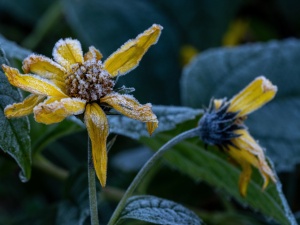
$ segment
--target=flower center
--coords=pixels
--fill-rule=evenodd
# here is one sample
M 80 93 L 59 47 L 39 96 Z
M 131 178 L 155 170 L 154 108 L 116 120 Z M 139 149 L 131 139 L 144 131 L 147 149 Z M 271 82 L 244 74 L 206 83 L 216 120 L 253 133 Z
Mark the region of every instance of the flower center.
M 67 93 L 70 97 L 77 97 L 85 100 L 89 102 L 98 100 L 102 97 L 112 92 L 115 83 L 109 74 L 103 67 L 102 61 L 93 59 L 84 62 L 83 64 L 77 64 L 73 65 L 72 70 L 68 76 L 67 76 L 65 81 L 66 85 Z
M 222 148 L 227 148 L 228 145 L 233 145 L 231 140 L 240 136 L 240 135 L 236 133 L 236 130 L 245 129 L 245 125 L 242 122 L 237 116 L 238 113 L 230 112 L 226 112 L 230 104 L 224 100 L 219 109 L 214 108 L 216 107 L 212 103 L 207 111 L 202 117 L 199 122 L 199 135 L 203 142 L 207 145 L 216 145 Z

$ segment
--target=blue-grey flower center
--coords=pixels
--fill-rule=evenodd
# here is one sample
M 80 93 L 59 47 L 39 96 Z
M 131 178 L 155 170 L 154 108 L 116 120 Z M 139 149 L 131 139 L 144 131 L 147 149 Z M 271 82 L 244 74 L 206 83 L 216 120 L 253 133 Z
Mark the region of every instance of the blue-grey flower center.
M 199 128 L 198 132 L 199 136 L 203 142 L 207 145 L 216 145 L 222 148 L 227 148 L 228 145 L 233 145 L 231 140 L 240 136 L 236 131 L 240 129 L 244 129 L 245 125 L 240 121 L 239 122 L 238 112 L 228 112 L 227 110 L 229 107 L 230 103 L 225 101 L 224 99 L 222 104 L 219 109 L 216 109 L 213 102 L 211 102 L 210 106 L 206 113 L 202 117 L 199 122 Z

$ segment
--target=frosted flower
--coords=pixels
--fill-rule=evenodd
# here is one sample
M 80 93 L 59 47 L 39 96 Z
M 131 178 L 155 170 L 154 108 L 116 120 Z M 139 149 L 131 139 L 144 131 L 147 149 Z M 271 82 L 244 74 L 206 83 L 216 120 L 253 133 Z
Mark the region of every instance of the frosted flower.
M 224 100 L 214 100 L 212 101 L 208 110 L 199 121 L 199 135 L 205 144 L 216 145 L 230 155 L 242 168 L 242 172 L 239 181 L 239 190 L 242 196 L 246 195 L 248 184 L 250 180 L 252 172 L 252 168 L 251 165 L 258 168 L 264 180 L 263 189 L 267 187 L 270 178 L 274 183 L 276 180 L 273 172 L 266 161 L 264 151 L 261 146 L 257 143 L 249 133 L 243 121 L 246 119 L 247 115 L 259 108 L 271 100 L 275 95 L 277 91 L 277 87 L 264 77 L 262 76 L 257 78 L 244 89 L 229 101 Z
M 55 45 L 53 51 L 53 60 L 44 56 L 33 54 L 27 57 L 23 62 L 23 70 L 25 74 L 20 74 L 17 69 L 4 65 L 2 67 L 10 83 L 15 86 L 31 93 L 23 102 L 8 105 L 4 110 L 6 117 L 11 118 L 24 116 L 33 113 L 36 121 L 41 123 L 48 124 L 57 123 L 69 116 L 74 115 L 84 114 L 84 120 L 92 145 L 92 154 L 95 170 L 98 178 L 102 186 L 106 185 L 107 162 L 106 140 L 109 133 L 109 129 L 106 112 L 109 108 L 113 108 L 126 116 L 146 123 L 149 135 L 158 127 L 158 121 L 149 104 L 141 105 L 133 96 L 120 94 L 117 92 L 113 91 L 116 77 L 126 74 L 137 66 L 139 62 L 150 46 L 156 43 L 160 35 L 162 27 L 155 24 L 134 39 L 127 42 L 103 62 L 101 61 L 102 55 L 96 48 L 90 47 L 87 53 L 83 56 L 80 41 L 68 38 L 63 40 L 59 40 Z

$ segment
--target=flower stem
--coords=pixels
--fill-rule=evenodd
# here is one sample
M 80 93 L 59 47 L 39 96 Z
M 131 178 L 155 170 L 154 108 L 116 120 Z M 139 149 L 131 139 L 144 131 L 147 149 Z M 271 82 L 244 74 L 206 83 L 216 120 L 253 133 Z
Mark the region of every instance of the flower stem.
M 140 183 L 142 179 L 157 162 L 163 155 L 165 152 L 178 143 L 184 140 L 185 139 L 195 137 L 197 134 L 198 128 L 194 128 L 194 129 L 189 130 L 182 133 L 176 136 L 163 145 L 144 165 L 131 183 L 120 201 L 113 214 L 108 223 L 108 225 L 115 225 L 120 215 L 126 204 L 127 199 L 130 197 L 136 188 Z
M 99 225 L 98 215 L 97 202 L 96 182 L 95 177 L 95 172 L 92 157 L 91 146 L 91 142 L 89 136 L 88 139 L 88 181 L 89 197 L 90 209 L 91 225 Z

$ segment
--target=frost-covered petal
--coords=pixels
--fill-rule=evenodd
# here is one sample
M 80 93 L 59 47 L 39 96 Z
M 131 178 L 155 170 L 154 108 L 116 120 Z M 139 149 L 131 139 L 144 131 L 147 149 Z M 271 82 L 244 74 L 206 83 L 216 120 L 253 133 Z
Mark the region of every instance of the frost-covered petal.
M 152 134 L 156 129 L 158 126 L 158 122 L 148 122 L 146 123 L 147 127 L 147 130 L 150 135 L 152 135 Z
M 26 116 L 32 113 L 34 107 L 45 99 L 45 96 L 44 96 L 32 94 L 27 97 L 21 102 L 19 103 L 15 103 L 11 105 L 6 106 L 4 110 L 5 116 L 8 118 L 12 118 Z
M 22 68 L 25 74 L 26 73 L 30 73 L 30 72 L 38 75 L 42 77 L 50 80 L 59 87 L 63 90 L 65 89 L 65 78 L 66 70 L 61 66 L 57 63 L 52 60 L 51 59 L 41 55 L 31 54 L 33 55 L 31 55 L 24 59 Z
M 68 116 L 81 114 L 83 113 L 85 109 L 86 101 L 78 98 L 63 98 L 59 100 L 55 99 L 57 101 L 53 101 L 51 98 L 44 101 L 46 102 L 41 103 L 35 107 L 34 108 L 33 113 L 34 111 L 34 117 L 36 121 L 41 123 L 48 124 L 56 123 L 60 122 Z
M 92 149 L 93 162 L 96 174 L 103 188 L 106 184 L 107 168 L 107 157 L 106 142 L 109 132 L 109 128 L 107 119 L 105 114 L 98 104 L 94 103 L 90 103 L 92 104 L 87 104 L 86 109 L 84 116 L 84 120 L 87 128 L 90 139 L 91 139 Z
M 3 70 L 5 73 L 8 79 L 11 84 L 24 90 L 34 94 L 41 95 L 51 96 L 62 97 L 68 97 L 62 90 L 53 83 L 50 81 L 46 79 L 36 75 L 26 74 L 25 75 L 18 73 L 20 72 L 16 69 L 5 65 L 2 65 Z
M 273 85 L 270 81 L 263 76 L 259 76 L 261 77 L 258 77 L 239 93 L 232 98 L 230 102 L 230 105 L 228 109 L 229 112 L 239 112 L 238 116 L 244 116 L 256 110 L 271 100 L 275 95 L 277 91 L 277 87 Z
M 107 95 L 100 99 L 101 104 L 102 103 L 106 103 L 111 106 L 116 110 L 128 117 L 144 122 L 148 122 L 149 123 L 148 128 L 149 133 L 151 134 L 157 127 L 158 120 L 157 119 L 156 115 L 152 112 L 151 108 L 151 104 L 147 104 L 143 105 L 139 104 L 138 102 L 133 96 L 129 95 L 122 95 L 117 93 L 113 93 L 108 95 Z M 150 124 L 150 123 L 154 123 L 155 124 Z
M 246 162 L 257 168 L 260 172 L 264 180 L 263 189 L 267 187 L 268 184 L 270 179 L 274 182 L 276 182 L 276 179 L 274 174 L 272 170 L 269 166 L 266 160 L 264 153 L 264 151 L 245 129 L 240 129 L 242 130 L 237 130 L 236 133 L 242 135 L 238 137 L 231 140 L 233 145 L 237 147 L 229 146 L 229 150 L 228 153 L 232 156 L 230 157 L 234 158 L 242 167 Z
M 95 59 L 97 60 L 101 60 L 103 56 L 102 55 L 100 51 L 93 46 L 91 46 L 90 45 L 89 50 L 84 56 L 84 61 Z
M 64 39 L 60 39 L 55 45 L 52 53 L 54 60 L 69 71 L 72 65 L 78 63 L 83 63 L 84 59 L 83 58 L 83 54 L 80 42 L 75 39 L 68 38 Z
M 132 40 L 130 40 L 123 45 L 107 59 L 104 63 L 104 68 L 114 77 L 119 75 L 123 75 L 127 73 L 136 67 L 143 56 L 149 48 L 149 47 L 157 42 L 161 32 L 162 26 L 154 24 L 154 25 Z

